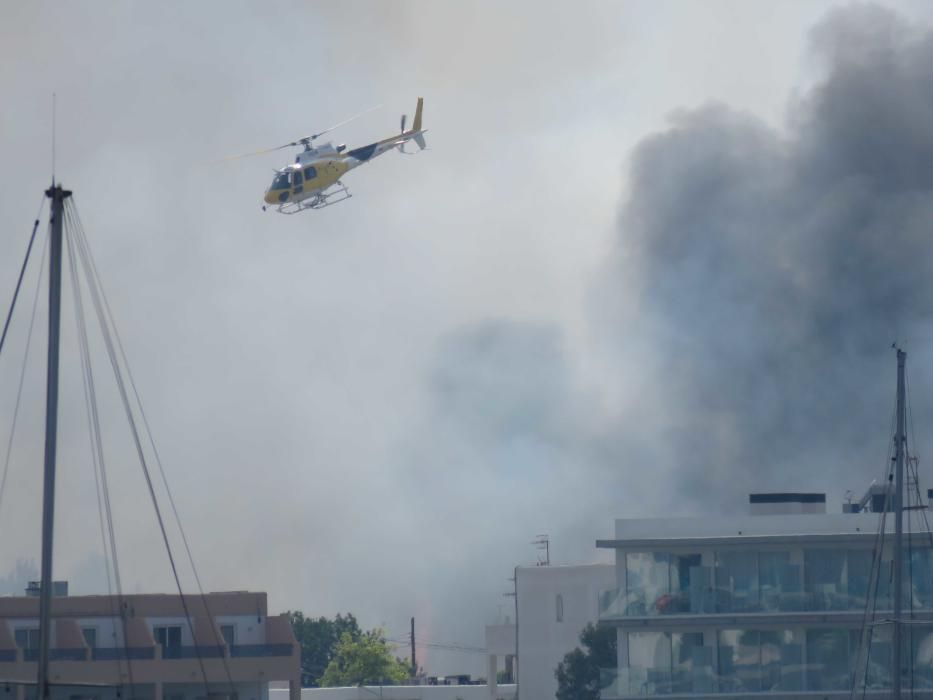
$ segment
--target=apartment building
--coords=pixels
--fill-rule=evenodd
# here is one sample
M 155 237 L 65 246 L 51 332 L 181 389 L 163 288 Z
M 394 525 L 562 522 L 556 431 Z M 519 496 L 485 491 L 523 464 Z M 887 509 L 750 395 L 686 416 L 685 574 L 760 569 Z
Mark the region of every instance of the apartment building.
M 824 494 L 757 494 L 750 497 L 750 514 L 732 517 L 621 519 L 615 522 L 615 538 L 596 542 L 598 547 L 615 550 L 615 587 L 599 596 L 599 621 L 617 629 L 618 667 L 604 672 L 602 697 L 619 699 L 659 695 L 713 698 L 721 697 L 820 698 L 849 696 L 855 674 L 862 677 L 869 696 L 885 696 L 891 687 L 892 649 L 890 617 L 892 605 L 892 537 L 878 537 L 885 498 L 872 498 L 871 490 L 861 504 L 847 504 L 842 514 L 827 514 Z M 927 531 L 909 535 L 904 578 L 910 618 L 902 648 L 904 687 L 916 694 L 933 692 L 933 540 Z M 870 652 L 860 645 L 865 628 L 871 636 Z M 866 616 L 866 601 L 876 614 Z M 884 528 L 893 529 L 893 516 Z
M 300 699 L 300 650 L 286 615 L 268 615 L 266 593 L 222 592 L 187 596 L 152 594 L 118 596 L 69 596 L 52 598 L 52 627 L 50 657 L 50 680 L 54 700 L 115 700 L 134 697 L 144 700 L 203 700 L 208 697 L 235 700 L 269 700 L 269 682 L 287 681 L 291 700 Z M 27 700 L 34 697 L 37 672 L 39 599 L 33 595 L 0 598 L 0 700 Z

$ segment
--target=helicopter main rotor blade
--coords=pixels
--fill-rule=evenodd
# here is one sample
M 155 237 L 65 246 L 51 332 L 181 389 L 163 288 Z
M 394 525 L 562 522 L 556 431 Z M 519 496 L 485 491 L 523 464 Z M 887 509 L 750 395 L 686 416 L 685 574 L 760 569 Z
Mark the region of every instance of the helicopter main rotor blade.
M 295 144 L 288 144 L 272 148 L 226 157 L 216 162 L 220 163 L 235 160 L 266 154 L 278 150 L 288 147 Z
M 364 115 L 382 107 L 381 104 L 369 108 L 320 132 L 314 134 L 299 141 L 298 143 L 303 143 L 306 139 L 312 141 L 317 138 L 355 120 Z
M 383 106 L 380 104 L 363 111 L 320 132 L 296 140 L 279 146 L 253 152 L 227 157 L 218 162 L 223 162 L 261 155 L 273 152 L 282 149 L 304 145 L 309 145 L 312 141 L 325 134 L 353 121 L 358 118 Z

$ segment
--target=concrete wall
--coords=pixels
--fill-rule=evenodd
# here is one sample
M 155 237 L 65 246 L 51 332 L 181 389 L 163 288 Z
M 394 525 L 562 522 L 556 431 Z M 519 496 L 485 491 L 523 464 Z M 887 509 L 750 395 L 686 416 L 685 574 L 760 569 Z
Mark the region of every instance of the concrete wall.
M 266 643 L 266 637 L 265 618 L 260 618 L 255 615 L 240 616 L 226 615 L 219 615 L 215 618 L 218 626 L 223 625 L 235 625 L 236 629 L 236 644 L 241 645 L 258 644 L 262 644 Z
M 615 564 L 592 564 L 576 566 L 531 567 L 518 569 L 518 622 L 519 634 L 518 657 L 518 687 L 521 700 L 554 700 L 557 688 L 555 669 L 566 653 L 579 646 L 579 634 L 588 623 L 595 623 L 598 618 L 598 597 L 601 592 L 616 587 Z M 558 620 L 558 595 L 562 602 L 562 618 Z
M 301 692 L 301 700 L 372 700 L 380 698 L 387 700 L 490 700 L 489 688 L 484 685 L 456 686 L 375 686 L 340 688 L 303 688 Z M 514 700 L 516 685 L 499 685 L 495 697 L 499 700 Z M 288 700 L 287 690 L 271 689 L 269 693 L 269 700 Z

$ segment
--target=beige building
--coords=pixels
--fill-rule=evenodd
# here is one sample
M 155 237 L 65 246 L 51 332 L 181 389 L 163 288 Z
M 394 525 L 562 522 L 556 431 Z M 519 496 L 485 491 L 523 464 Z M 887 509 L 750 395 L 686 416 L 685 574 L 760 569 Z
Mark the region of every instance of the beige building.
M 50 655 L 50 680 L 54 700 L 203 700 L 207 697 L 241 700 L 269 700 L 269 682 L 287 681 L 291 700 L 300 700 L 300 650 L 286 615 L 268 616 L 266 593 L 224 592 L 185 596 L 188 616 L 178 595 L 74 596 L 53 598 L 51 612 L 53 620 Z M 24 700 L 34 696 L 37 670 L 39 601 L 38 597 L 0 597 L 0 700 Z

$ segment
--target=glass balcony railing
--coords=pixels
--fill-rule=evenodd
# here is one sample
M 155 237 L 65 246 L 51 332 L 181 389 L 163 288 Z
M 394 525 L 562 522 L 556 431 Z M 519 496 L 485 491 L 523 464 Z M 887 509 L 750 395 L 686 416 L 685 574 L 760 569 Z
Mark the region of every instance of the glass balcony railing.
M 823 586 L 809 591 L 784 591 L 776 589 L 763 589 L 752 591 L 733 591 L 714 588 L 696 589 L 671 593 L 640 589 L 612 589 L 599 594 L 599 618 L 605 620 L 633 617 L 647 617 L 669 615 L 812 612 L 853 612 L 865 610 L 866 593 L 852 594 L 831 586 Z M 891 603 L 888 595 L 877 595 L 874 607 L 877 611 L 890 609 Z
M 0 662 L 15 662 L 17 658 L 17 654 L 15 649 L 2 649 L 0 652 Z
M 713 666 L 696 666 L 685 668 L 657 668 L 636 666 L 617 669 L 600 669 L 600 697 L 607 700 L 613 698 L 673 695 L 741 694 L 761 694 L 850 691 L 852 686 L 852 673 L 845 661 L 840 667 L 818 663 L 787 665 L 751 666 L 747 668 L 734 668 L 728 673 L 717 673 Z M 882 690 L 891 688 L 891 675 L 884 669 L 872 666 L 866 675 L 869 690 Z M 933 667 L 916 670 L 913 677 L 915 689 L 933 689 Z

